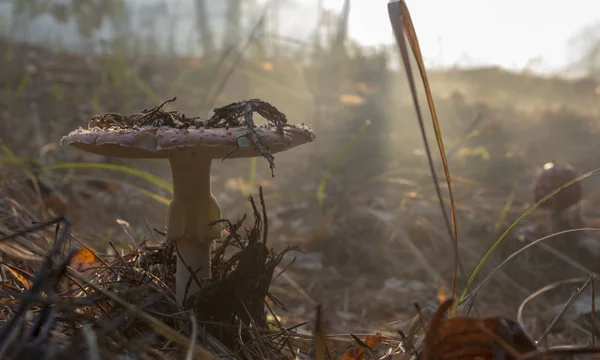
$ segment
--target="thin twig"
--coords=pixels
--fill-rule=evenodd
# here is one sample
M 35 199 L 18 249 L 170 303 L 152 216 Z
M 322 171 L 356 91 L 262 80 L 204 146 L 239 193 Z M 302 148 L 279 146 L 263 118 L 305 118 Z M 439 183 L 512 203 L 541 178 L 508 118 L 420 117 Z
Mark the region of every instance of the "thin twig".
M 87 354 L 87 360 L 101 360 L 101 358 L 98 347 L 98 343 L 96 335 L 89 327 L 83 326 L 81 329 L 87 344 L 88 349 Z
M 26 235 L 30 233 L 35 232 L 44 228 L 50 225 L 57 224 L 65 220 L 64 214 L 53 219 L 44 222 L 38 223 L 31 227 L 11 234 L 4 237 L 0 238 L 0 242 L 13 239 L 17 237 Z
M 514 258 L 528 249 L 538 244 L 539 243 L 560 235 L 573 232 L 584 231 L 600 231 L 600 229 L 596 228 L 579 228 L 577 229 L 572 229 L 566 230 L 549 235 L 535 240 L 515 252 L 509 256 L 498 265 L 495 269 L 490 272 L 487 277 L 483 279 L 475 289 L 474 289 L 466 296 L 463 299 L 460 303 L 462 304 L 479 291 L 483 285 L 487 283 L 492 277 L 498 271 Z
M 259 186 L 259 197 L 262 209 L 263 219 L 263 245 L 267 246 L 268 225 L 268 220 L 265 202 L 263 193 L 263 189 L 262 186 Z
M 539 343 L 544 340 L 558 322 L 566 312 L 570 308 L 573 303 L 591 282 L 595 277 L 595 275 L 591 275 L 585 283 L 574 292 L 558 314 L 556 316 L 537 341 Z
M 196 345 L 197 338 L 198 332 L 198 328 L 197 324 L 196 317 L 193 311 L 190 311 L 190 319 L 192 330 L 190 345 L 189 346 L 186 357 L 186 360 L 193 360 L 194 354 L 194 348 Z

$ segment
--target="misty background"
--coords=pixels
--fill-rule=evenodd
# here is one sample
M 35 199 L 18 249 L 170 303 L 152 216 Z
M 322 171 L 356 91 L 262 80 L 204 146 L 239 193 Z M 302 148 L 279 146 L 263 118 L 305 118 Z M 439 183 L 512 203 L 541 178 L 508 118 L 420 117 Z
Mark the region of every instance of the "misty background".
M 600 35 L 600 3 L 587 0 L 575 0 L 568 3 L 538 0 L 522 1 L 465 0 L 448 2 L 444 0 L 408 1 L 427 66 L 439 67 L 495 65 L 514 70 L 526 69 L 537 73 L 552 74 L 580 75 L 582 69 L 596 68 L 596 60 L 586 59 L 585 64 L 581 64 L 582 54 L 595 57 L 597 40 Z M 151 37 L 161 46 L 183 54 L 202 54 L 197 23 L 197 2 L 190 0 L 127 0 L 124 15 L 120 20 L 104 21 L 91 40 L 80 35 L 73 19 L 64 24 L 56 22 L 50 14 L 44 13 L 32 18 L 25 14 L 16 15 L 16 10 L 45 2 L 24 0 L 4 0 L 0 5 L 0 35 L 34 43 L 50 43 L 54 46 L 64 46 L 89 50 L 93 43 L 112 39 L 122 34 L 131 32 L 141 37 Z M 342 10 L 344 0 L 245 0 L 240 2 L 241 17 L 240 32 L 247 33 L 256 24 L 265 6 L 269 4 L 266 32 L 303 41 L 310 41 L 323 11 L 331 19 Z M 348 36 L 363 46 L 377 46 L 393 44 L 384 0 L 378 1 L 353 1 L 348 20 Z M 227 1 L 205 1 L 207 22 L 216 39 L 222 43 L 227 26 Z M 62 3 L 58 0 L 44 3 Z
M 292 123 L 303 123 L 316 129 L 316 141 L 276 155 L 275 179 L 263 158 L 214 161 L 211 176 L 213 192 L 228 219 L 239 219 L 248 209 L 247 197 L 262 185 L 269 213 L 269 245 L 277 250 L 300 245 L 304 251 L 286 272 L 294 284 L 279 276 L 272 285 L 289 310 L 281 317 L 284 324 L 313 318 L 315 311 L 306 297 L 325 304 L 334 331 L 396 329 L 396 322 L 414 317 L 414 303 L 436 305 L 446 295 L 452 272 L 451 248 L 430 173 L 406 76 L 399 63 L 384 0 L 0 0 L 0 181 L 0 201 L 12 215 L 14 203 L 31 212 L 37 221 L 66 211 L 72 217 L 76 234 L 104 252 L 108 239 L 122 248 L 157 235 L 148 229 L 162 229 L 170 194 L 162 187 L 126 172 L 131 168 L 170 181 L 170 171 L 167 161 L 119 159 L 97 156 L 59 144 L 60 138 L 74 129 L 85 126 L 95 113 L 135 114 L 177 96 L 177 101 L 164 107 L 194 116 L 210 116 L 214 108 L 255 97 L 277 106 Z M 571 1 L 407 0 L 425 60 L 445 145 L 456 198 L 461 257 L 468 272 L 475 268 L 497 237 L 532 204 L 531 183 L 541 166 L 550 161 L 571 164 L 580 174 L 597 168 L 600 149 L 600 2 L 577 0 Z M 479 297 L 484 312 L 497 312 L 512 317 L 523 299 L 549 282 L 582 273 L 542 251 L 526 252 L 492 280 Z M 549 234 L 547 213 L 541 208 L 522 221 L 488 260 L 481 276 L 529 241 Z M 600 219 L 600 181 L 593 175 L 584 181 L 581 208 L 587 219 Z M 417 84 L 438 177 L 445 183 L 421 87 Z M 577 259 L 578 253 L 600 254 L 600 238 L 587 248 L 567 245 L 565 252 Z M 33 174 L 43 185 L 44 192 L 27 184 Z M 9 161 L 23 159 L 18 167 Z

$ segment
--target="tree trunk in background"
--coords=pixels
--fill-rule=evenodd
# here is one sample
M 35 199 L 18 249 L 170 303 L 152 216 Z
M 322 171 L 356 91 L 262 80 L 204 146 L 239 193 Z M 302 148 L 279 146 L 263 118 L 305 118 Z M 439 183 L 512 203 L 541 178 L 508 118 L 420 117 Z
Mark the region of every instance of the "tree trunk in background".
M 323 24 L 325 13 L 324 8 L 324 4 L 323 0 L 319 0 L 317 6 L 317 26 L 315 34 L 314 45 L 316 49 L 322 49 L 323 41 L 323 33 L 322 35 L 323 28 Z
M 273 58 L 277 57 L 278 53 L 279 41 L 275 38 L 279 35 L 280 21 L 280 16 L 279 18 L 280 10 L 280 4 L 281 0 L 276 0 L 272 2 L 270 10 L 270 14 L 269 21 L 270 19 L 269 31 L 271 38 L 270 42 L 271 54 Z
M 205 56 L 213 53 L 215 49 L 214 42 L 214 38 L 209 25 L 207 12 L 206 5 L 206 0 L 195 0 L 196 10 L 196 26 L 197 30 L 200 34 L 200 43 L 204 57 Z
M 224 48 L 228 48 L 232 46 L 236 46 L 239 42 L 239 40 L 241 33 L 241 0 L 228 0 L 227 10 L 226 17 L 226 30 L 224 36 Z
M 250 34 L 255 30 L 255 35 L 252 40 L 250 48 L 246 51 L 249 55 L 250 58 L 254 58 L 259 60 L 263 60 L 267 59 L 272 47 L 273 40 L 265 37 L 267 33 L 267 28 L 270 23 L 269 18 L 265 19 L 259 23 L 260 19 L 263 17 L 264 5 L 259 4 L 257 0 L 244 0 L 242 11 L 247 22 L 243 32 Z
M 131 22 L 131 17 L 132 13 L 129 5 L 125 4 L 120 12 L 111 19 L 112 25 L 114 31 L 115 37 L 115 42 L 119 48 L 124 51 L 126 49 L 133 50 L 133 41 L 131 41 L 131 36 L 133 29 Z
M 334 41 L 334 47 L 341 47 L 344 45 L 348 35 L 348 25 L 350 10 L 350 0 L 345 0 L 343 6 L 342 11 L 339 17 L 336 32 L 336 37 Z

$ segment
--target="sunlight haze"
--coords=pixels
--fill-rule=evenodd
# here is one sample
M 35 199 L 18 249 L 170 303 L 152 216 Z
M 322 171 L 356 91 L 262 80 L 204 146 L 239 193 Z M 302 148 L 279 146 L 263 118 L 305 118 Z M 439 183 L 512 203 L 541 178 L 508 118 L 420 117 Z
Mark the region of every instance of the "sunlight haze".
M 481 0 L 461 0 L 457 1 L 437 0 L 407 1 L 424 56 L 430 65 L 438 66 L 492 64 L 514 69 L 523 69 L 532 59 L 541 58 L 542 62 L 534 65 L 532 70 L 544 72 L 561 71 L 575 56 L 569 56 L 568 41 L 583 28 L 600 20 L 600 2 L 587 0 L 574 0 L 569 3 L 554 1 L 531 0 L 525 1 L 511 0 L 503 1 Z M 393 39 L 390 30 L 385 0 L 372 1 L 360 0 L 351 2 L 349 35 L 364 45 L 373 45 L 383 43 L 392 43 Z M 329 8 L 340 9 L 344 0 L 324 0 L 324 5 Z M 316 12 L 315 0 L 295 0 L 303 6 L 312 7 Z M 290 20 L 286 27 L 297 27 L 299 20 Z

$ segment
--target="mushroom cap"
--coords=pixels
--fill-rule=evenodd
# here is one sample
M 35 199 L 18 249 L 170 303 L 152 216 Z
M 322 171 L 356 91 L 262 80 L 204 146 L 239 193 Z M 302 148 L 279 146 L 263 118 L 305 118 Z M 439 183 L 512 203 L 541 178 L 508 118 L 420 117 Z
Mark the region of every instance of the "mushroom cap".
M 214 159 L 222 158 L 229 154 L 228 158 L 245 158 L 262 156 L 249 136 L 244 136 L 249 133 L 248 127 L 212 128 L 186 128 L 180 129 L 169 127 L 136 126 L 129 128 L 119 128 L 121 127 L 78 129 L 61 138 L 61 145 L 71 145 L 82 150 L 102 155 L 124 158 L 146 158 L 150 159 L 167 158 L 184 149 L 193 149 Z M 282 135 L 275 126 L 267 125 L 257 125 L 253 129 L 259 137 L 261 143 L 269 148 L 271 153 L 281 152 L 312 141 L 316 138 L 315 132 L 309 127 L 302 125 L 285 125 Z
M 537 202 L 564 184 L 578 177 L 578 175 L 572 166 L 559 164 L 551 162 L 544 165 L 543 169 L 538 173 L 534 181 L 534 201 Z M 582 187 L 579 181 L 563 189 L 545 202 L 539 206 L 543 208 L 552 208 L 560 210 L 564 210 L 578 203 L 582 197 Z

